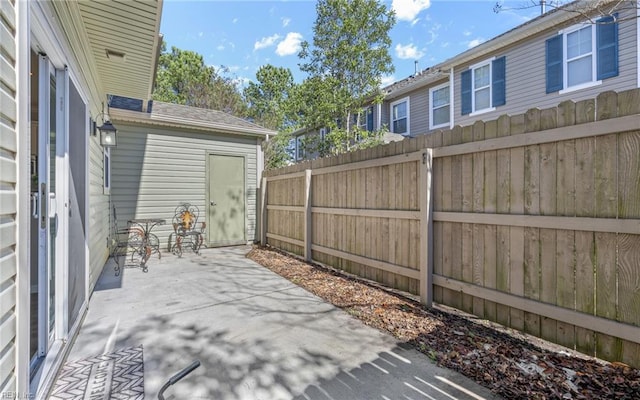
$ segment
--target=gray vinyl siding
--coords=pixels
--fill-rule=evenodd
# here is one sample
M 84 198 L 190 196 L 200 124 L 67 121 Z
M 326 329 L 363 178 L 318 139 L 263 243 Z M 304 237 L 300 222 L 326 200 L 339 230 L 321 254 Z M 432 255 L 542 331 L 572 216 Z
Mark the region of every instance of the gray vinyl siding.
M 478 120 L 489 121 L 505 114 L 514 115 L 521 114 L 532 108 L 544 109 L 556 106 L 566 100 L 577 101 L 594 98 L 600 93 L 607 91 L 622 91 L 634 88 L 638 86 L 637 31 L 637 23 L 634 18 L 624 21 L 625 17 L 620 14 L 619 33 L 619 76 L 603 80 L 601 85 L 596 86 L 563 94 L 557 92 L 546 94 L 545 65 L 545 44 L 546 40 L 558 34 L 561 29 L 571 26 L 572 24 L 557 27 L 549 31 L 531 38 L 527 41 L 516 46 L 504 49 L 489 56 L 479 58 L 467 64 L 455 68 L 455 125 L 469 125 Z M 488 59 L 492 56 L 500 57 L 506 55 L 506 105 L 498 107 L 494 111 L 472 116 L 461 116 L 461 108 L 460 95 L 461 83 L 460 74 L 471 65 Z
M 207 154 L 213 154 L 246 156 L 246 220 L 245 233 L 248 242 L 255 238 L 256 219 L 257 165 L 257 139 L 253 138 L 195 131 L 128 125 L 114 121 L 118 128 L 118 145 L 112 152 L 112 177 L 111 198 L 117 210 L 119 223 L 123 223 L 132 218 L 164 218 L 168 224 L 155 228 L 154 233 L 160 238 L 161 250 L 166 251 L 169 236 L 172 231 L 171 222 L 176 206 L 182 202 L 189 202 L 199 207 L 202 219 L 207 209 Z
M 89 141 L 89 205 L 88 225 L 90 233 L 89 238 L 90 259 L 89 274 L 89 291 L 92 291 L 108 257 L 109 213 L 109 196 L 104 191 L 104 173 L 103 162 L 104 150 L 99 141 L 99 136 L 92 136 Z
M 429 132 L 429 87 L 423 87 L 404 94 L 400 95 L 392 99 L 387 97 L 382 106 L 382 125 L 386 124 L 391 129 L 390 110 L 390 106 L 393 102 L 409 97 L 409 116 L 410 120 L 409 129 L 409 134 L 413 136 L 421 134 L 425 134 Z M 440 81 L 432 86 L 436 86 L 445 81 Z
M 18 122 L 17 91 L 17 63 L 16 8 L 11 2 L 2 1 L 0 5 L 0 73 L 0 141 L 0 393 L 10 393 L 16 390 L 16 372 L 17 292 L 17 270 L 18 266 L 17 243 L 17 212 L 18 196 L 17 175 L 18 137 L 16 126 Z

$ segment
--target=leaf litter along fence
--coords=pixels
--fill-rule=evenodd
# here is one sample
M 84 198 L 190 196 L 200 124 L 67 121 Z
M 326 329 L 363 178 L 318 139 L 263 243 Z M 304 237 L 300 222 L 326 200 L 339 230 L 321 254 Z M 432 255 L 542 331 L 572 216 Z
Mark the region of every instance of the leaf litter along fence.
M 421 297 L 422 302 L 430 306 L 433 300 L 591 355 L 640 367 L 640 89 L 618 93 L 606 91 L 595 99 L 563 103 L 554 109 L 533 109 L 522 115 L 508 116 L 338 156 L 319 159 L 264 173 L 261 191 L 261 242 L 272 246 Z

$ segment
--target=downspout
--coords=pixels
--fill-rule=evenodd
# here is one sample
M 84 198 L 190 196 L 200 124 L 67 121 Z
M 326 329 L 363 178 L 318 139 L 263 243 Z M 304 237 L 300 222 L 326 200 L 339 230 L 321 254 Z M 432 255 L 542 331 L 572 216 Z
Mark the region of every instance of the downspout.
M 637 87 L 640 88 L 640 0 L 637 1 L 637 6 L 636 10 L 637 14 L 636 22 L 637 42 L 636 40 L 637 46 Z
M 449 75 L 450 100 L 450 129 L 454 129 L 453 128 L 455 124 L 454 117 L 455 119 L 454 104 L 455 106 L 454 87 L 455 82 L 454 77 L 454 69 L 455 68 L 451 67 Z

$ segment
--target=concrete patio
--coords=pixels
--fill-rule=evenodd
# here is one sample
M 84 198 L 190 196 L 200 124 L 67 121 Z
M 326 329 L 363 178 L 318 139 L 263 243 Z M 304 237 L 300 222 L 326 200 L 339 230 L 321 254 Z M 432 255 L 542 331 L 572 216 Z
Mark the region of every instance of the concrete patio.
M 160 261 L 155 256 L 150 259 L 148 272 L 126 267 L 120 276 L 115 277 L 112 259 L 107 263 L 90 302 L 90 308 L 66 361 L 71 362 L 142 345 L 144 356 L 144 390 L 146 399 L 156 399 L 158 391 L 168 378 L 197 358 L 202 366 L 164 393 L 167 398 L 182 399 L 372 399 L 490 399 L 498 397 L 459 374 L 437 367 L 424 355 L 403 345 L 390 336 L 367 326 L 340 310 L 244 257 L 250 247 L 203 249 L 200 255 L 186 254 L 181 258 L 165 253 Z

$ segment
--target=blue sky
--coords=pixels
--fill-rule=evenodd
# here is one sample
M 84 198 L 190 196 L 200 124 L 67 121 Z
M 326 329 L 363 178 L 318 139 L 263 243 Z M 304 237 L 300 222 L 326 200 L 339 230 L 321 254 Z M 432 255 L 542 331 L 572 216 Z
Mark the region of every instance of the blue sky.
M 255 75 L 259 67 L 266 64 L 290 68 L 297 82 L 301 82 L 305 76 L 299 69 L 300 60 L 297 56 L 300 41 L 307 40 L 312 44 L 316 2 L 307 0 L 295 1 L 230 1 L 208 0 L 165 0 L 160 30 L 169 48 L 175 46 L 183 50 L 191 50 L 202 54 L 208 65 L 228 67 L 229 74 L 241 83 L 255 80 Z M 494 1 L 482 0 L 392 0 L 383 2 L 396 10 L 397 23 L 390 33 L 393 42 L 390 50 L 396 71 L 393 75 L 383 77 L 383 85 L 406 77 L 414 73 L 416 60 L 420 70 L 443 61 L 525 22 L 538 15 L 539 10 L 535 8 L 502 11 L 498 14 L 493 12 Z M 520 7 L 527 4 L 527 0 L 505 2 L 505 7 Z

